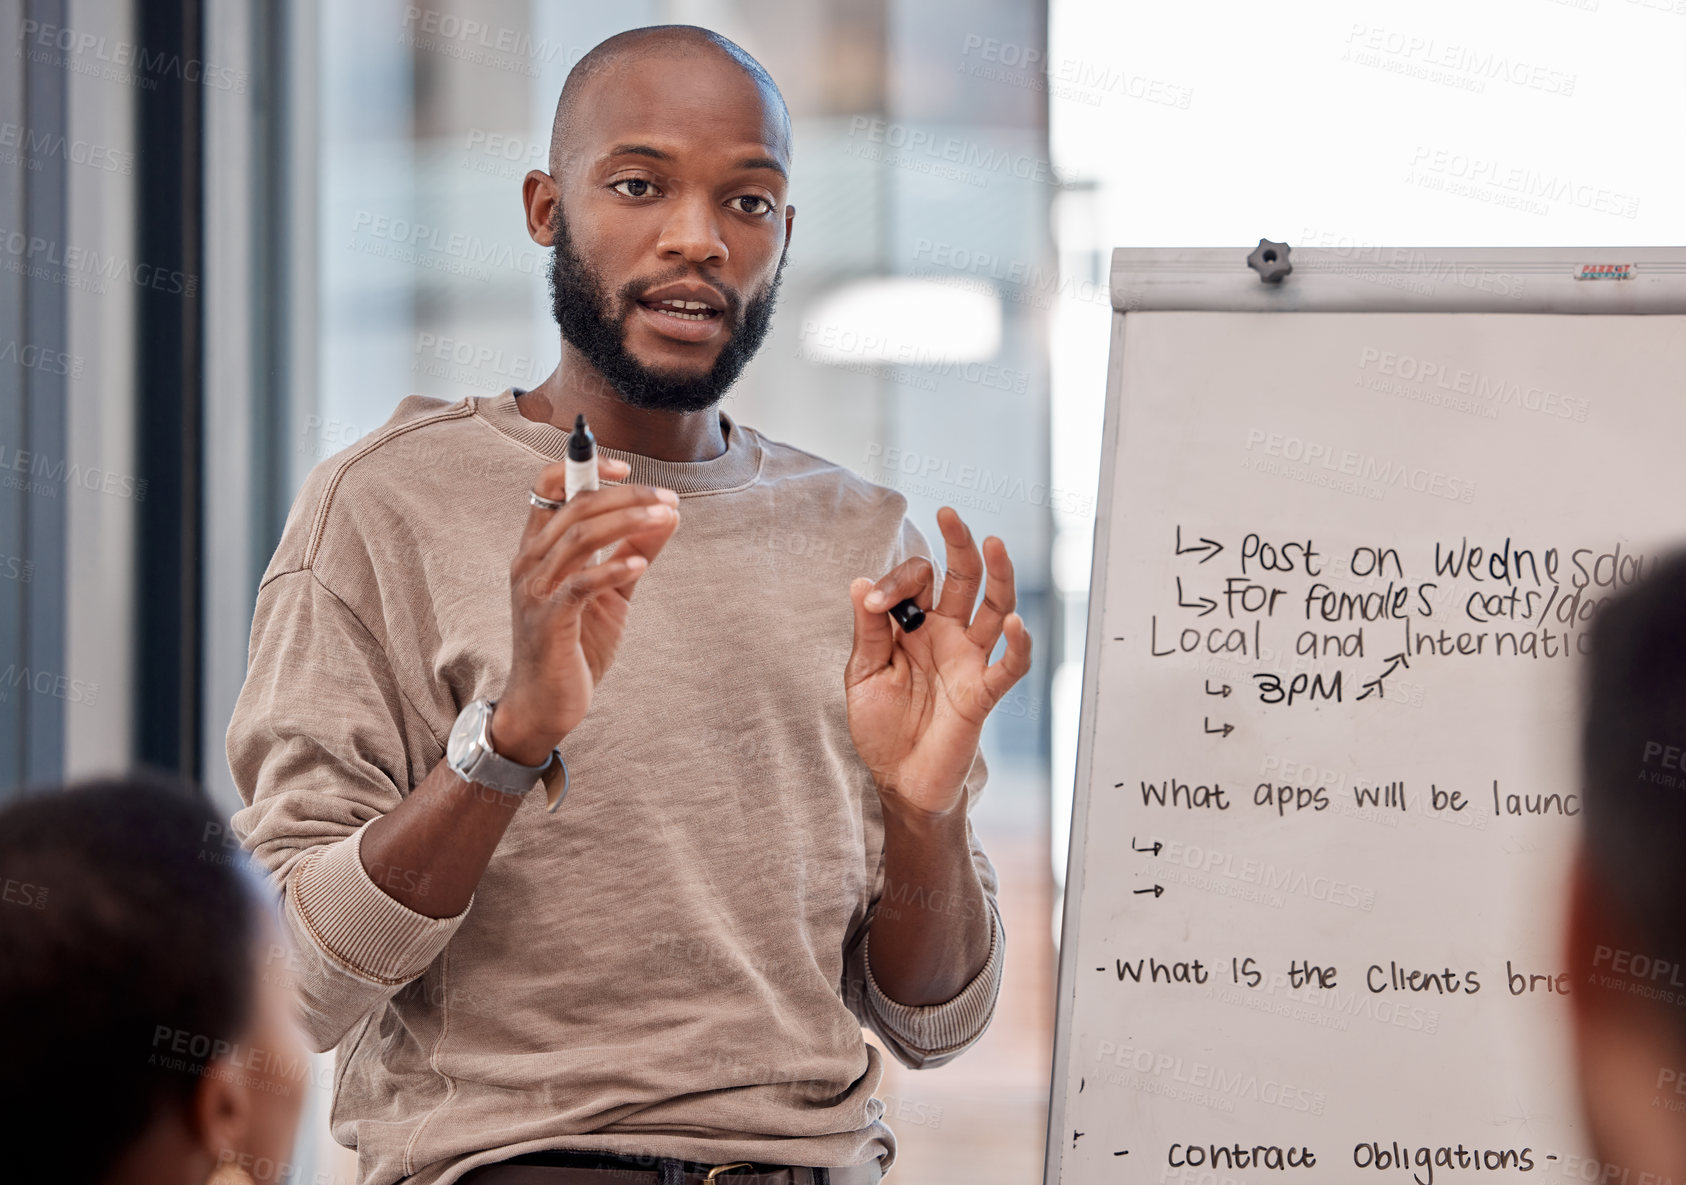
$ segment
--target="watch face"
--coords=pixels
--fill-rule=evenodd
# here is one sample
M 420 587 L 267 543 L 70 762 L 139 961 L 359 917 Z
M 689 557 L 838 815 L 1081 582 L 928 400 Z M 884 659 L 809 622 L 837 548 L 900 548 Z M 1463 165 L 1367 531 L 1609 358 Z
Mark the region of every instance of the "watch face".
M 447 760 L 455 768 L 460 768 L 473 754 L 474 747 L 481 730 L 485 713 L 483 705 L 476 701 L 460 713 L 452 728 L 447 747 Z

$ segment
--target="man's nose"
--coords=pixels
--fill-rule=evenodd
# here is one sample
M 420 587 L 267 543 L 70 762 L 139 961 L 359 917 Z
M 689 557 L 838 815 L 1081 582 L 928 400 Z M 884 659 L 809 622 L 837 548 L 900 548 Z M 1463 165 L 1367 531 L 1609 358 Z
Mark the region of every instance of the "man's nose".
M 725 263 L 729 252 L 720 233 L 719 212 L 707 196 L 676 200 L 670 207 L 670 215 L 663 227 L 657 245 L 658 255 L 677 254 L 692 264 Z

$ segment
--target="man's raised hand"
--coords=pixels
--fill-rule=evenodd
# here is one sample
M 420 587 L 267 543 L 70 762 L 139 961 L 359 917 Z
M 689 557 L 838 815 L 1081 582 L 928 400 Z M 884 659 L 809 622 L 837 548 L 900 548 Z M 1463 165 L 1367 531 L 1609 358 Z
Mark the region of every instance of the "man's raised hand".
M 679 526 L 678 495 L 670 489 L 647 485 L 613 484 L 578 493 L 558 510 L 533 507 L 511 566 L 513 652 L 509 679 L 493 717 L 493 748 L 506 758 L 528 765 L 543 765 L 553 747 L 586 716 L 595 686 L 614 662 L 637 581 Z M 532 487 L 541 497 L 561 501 L 565 491 L 565 464 L 545 466 Z M 598 469 L 600 481 L 613 482 L 630 472 L 628 463 L 600 455 Z M 598 563 L 599 551 L 610 549 Z
M 877 580 L 858 578 L 849 587 L 855 613 L 854 645 L 844 672 L 850 730 L 858 753 L 872 772 L 885 806 L 927 817 L 946 816 L 962 804 L 964 781 L 972 766 L 982 726 L 990 710 L 1031 667 L 1031 637 L 1017 612 L 1013 570 L 1004 542 L 990 535 L 980 550 L 958 513 L 945 505 L 936 515 L 946 548 L 947 571 L 933 607 L 934 566 L 924 557 L 911 557 Z M 911 634 L 894 627 L 887 610 L 910 596 L 926 613 L 924 624 Z M 1002 657 L 992 665 L 988 658 L 1003 635 L 1007 643 Z M 981 585 L 984 596 L 975 616 L 972 611 Z

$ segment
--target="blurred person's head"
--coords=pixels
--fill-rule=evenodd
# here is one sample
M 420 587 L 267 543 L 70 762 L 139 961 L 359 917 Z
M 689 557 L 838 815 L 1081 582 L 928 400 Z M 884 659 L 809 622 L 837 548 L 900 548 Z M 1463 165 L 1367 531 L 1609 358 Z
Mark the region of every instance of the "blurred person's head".
M 1573 878 L 1567 946 L 1572 980 L 1570 996 L 1581 1092 L 1594 1149 L 1608 1179 L 1686 1180 L 1686 552 L 1668 556 L 1645 578 L 1605 602 L 1593 622 L 1585 690 L 1580 772 L 1584 794 L 1582 843 Z
M 684 24 L 633 29 L 608 38 L 581 58 L 565 80 L 553 127 L 548 172 L 529 172 L 523 189 L 530 236 L 553 251 L 550 275 L 553 310 L 564 340 L 565 365 L 589 364 L 628 405 L 653 411 L 701 412 L 721 400 L 766 337 L 785 260 L 795 209 L 786 204 L 791 152 L 791 122 L 781 94 L 764 68 L 736 44 L 711 31 Z M 664 299 L 690 302 L 689 309 L 662 303 Z
M 263 973 L 264 962 L 282 943 L 263 881 L 227 837 L 227 825 L 191 786 L 156 775 L 146 774 L 32 791 L 0 809 L 0 1113 L 11 1136 L 3 1152 L 6 1179 L 73 1184 L 199 1185 L 208 1180 L 278 1180 L 290 1155 L 309 1067 L 284 976 Z

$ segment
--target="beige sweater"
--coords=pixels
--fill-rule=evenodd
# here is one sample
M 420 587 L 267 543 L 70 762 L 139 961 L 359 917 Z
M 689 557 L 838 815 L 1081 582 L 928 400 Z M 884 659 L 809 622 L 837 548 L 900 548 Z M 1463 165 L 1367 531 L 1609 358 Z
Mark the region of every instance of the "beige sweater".
M 543 1148 L 603 1149 L 717 1162 L 741 1160 L 836 1166 L 895 1156 L 876 1091 L 883 1068 L 862 1023 L 910 1067 L 945 1062 L 982 1035 L 995 1007 L 1004 952 L 993 866 L 972 837 L 993 925 L 989 963 L 952 1002 L 911 1008 L 885 998 L 870 974 L 866 938 L 883 887 L 881 815 L 876 790 L 849 737 L 841 674 L 852 640 L 851 577 L 880 575 L 910 553 L 932 554 L 897 494 L 804 451 L 765 438 L 722 413 L 728 450 L 713 461 L 676 464 L 605 449 L 632 464 L 631 481 L 667 485 L 682 496 L 683 524 L 643 578 L 615 664 L 598 687 L 589 716 L 563 743 L 572 788 L 554 816 L 536 791 L 517 812 L 470 904 L 458 917 L 432 920 L 397 903 L 364 872 L 357 849 L 366 823 L 394 807 L 438 763 L 460 707 L 504 688 L 511 635 L 508 574 L 537 470 L 562 456 L 566 432 L 525 419 L 510 392 L 453 403 L 410 396 L 378 432 L 315 467 L 296 501 L 258 593 L 246 681 L 227 732 L 228 760 L 244 803 L 233 825 L 281 886 L 296 951 L 270 970 L 297 986 L 313 1041 L 337 1052 L 332 1133 L 358 1150 L 362 1183 L 449 1182 L 476 1165 Z M 969 782 L 975 802 L 987 772 L 980 757 Z

